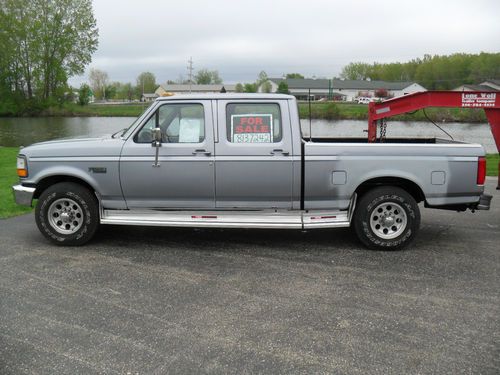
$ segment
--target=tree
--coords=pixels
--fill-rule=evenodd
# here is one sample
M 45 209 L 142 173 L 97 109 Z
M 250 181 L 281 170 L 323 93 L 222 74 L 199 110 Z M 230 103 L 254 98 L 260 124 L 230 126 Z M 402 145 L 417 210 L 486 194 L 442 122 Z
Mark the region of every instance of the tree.
M 288 85 L 285 81 L 281 81 L 278 86 L 276 93 L 287 94 L 289 94 L 289 90 Z
M 130 101 L 133 99 L 134 95 L 134 88 L 133 88 L 131 83 L 123 83 L 116 87 L 116 93 L 115 98 L 121 100 L 126 100 Z
M 92 68 L 90 71 L 89 76 L 90 85 L 93 91 L 96 98 L 99 99 L 106 99 L 106 87 L 108 83 L 109 79 L 108 74 L 104 71 L 97 69 Z
M 235 92 L 241 93 L 244 92 L 244 88 L 242 84 L 241 83 L 237 83 L 235 87 Z
M 138 90 L 141 94 L 144 93 L 154 93 L 158 86 L 156 83 L 156 78 L 154 74 L 150 72 L 142 72 L 137 78 L 137 86 Z
M 121 88 L 121 83 L 117 82 L 113 82 L 111 83 L 106 85 L 105 88 L 105 98 L 103 99 L 116 99 L 116 96 L 119 89 L 120 86 Z
M 299 73 L 290 73 L 286 74 L 286 79 L 304 79 L 304 76 Z
M 271 83 L 268 81 L 266 81 L 262 83 L 260 87 L 261 88 L 261 92 L 266 93 L 271 93 L 272 87 Z
M 267 73 L 265 71 L 261 71 L 258 76 L 256 83 L 257 87 L 261 85 L 269 79 Z
M 211 71 L 207 69 L 200 69 L 194 78 L 196 83 L 199 84 L 221 84 L 224 82 L 223 81 L 220 77 L 218 71 L 216 70 Z
M 189 79 L 185 79 L 185 77 L 181 74 L 180 73 L 176 81 L 174 82 L 177 84 L 190 84 Z
M 244 86 L 244 92 L 247 93 L 255 93 L 257 92 L 257 88 L 256 84 L 250 83 L 245 83 Z
M 359 62 L 355 62 L 353 63 L 349 63 L 347 66 L 343 67 L 341 74 L 340 73 L 341 78 L 351 80 L 362 80 L 370 78 L 370 72 L 371 68 L 370 64 Z
M 90 99 L 92 93 L 90 87 L 86 84 L 82 84 L 79 89 L 78 94 L 78 102 L 81 106 L 90 104 L 89 103 Z
M 66 91 L 68 77 L 83 73 L 85 66 L 90 63 L 92 54 L 97 48 L 98 42 L 98 31 L 93 13 L 91 0 L 2 0 L 0 4 L 0 24 L 3 32 L 0 32 L 0 49 L 4 55 L 2 60 L 0 69 L 7 69 L 11 91 L 26 100 L 35 99 L 45 101 L 51 97 L 60 96 Z
M 342 78 L 351 79 L 365 79 L 393 81 L 415 81 L 428 89 L 452 89 L 462 84 L 473 83 L 477 84 L 489 79 L 500 79 L 500 53 L 481 53 L 478 55 L 458 53 L 454 54 L 442 56 L 438 55 L 433 56 L 425 54 L 423 58 L 417 58 L 405 63 L 375 63 L 371 64 L 361 63 L 350 63 L 342 69 Z

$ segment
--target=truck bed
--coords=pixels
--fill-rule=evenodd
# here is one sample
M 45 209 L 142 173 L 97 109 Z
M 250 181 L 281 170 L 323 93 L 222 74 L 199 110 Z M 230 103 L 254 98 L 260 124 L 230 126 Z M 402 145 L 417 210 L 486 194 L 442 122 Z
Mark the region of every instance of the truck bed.
M 384 183 L 391 183 L 391 178 L 411 185 L 425 197 L 425 203 L 430 206 L 443 206 L 461 203 L 467 204 L 477 202 L 482 192 L 482 187 L 476 184 L 478 157 L 484 156 L 484 150 L 481 145 L 434 138 L 387 138 L 384 143 L 368 143 L 366 138 L 313 138 L 312 142 L 304 141 L 303 147 L 304 163 L 304 195 L 305 209 L 315 209 L 326 206 L 330 209 L 347 209 L 351 195 L 361 184 L 372 183 L 376 185 L 384 179 Z

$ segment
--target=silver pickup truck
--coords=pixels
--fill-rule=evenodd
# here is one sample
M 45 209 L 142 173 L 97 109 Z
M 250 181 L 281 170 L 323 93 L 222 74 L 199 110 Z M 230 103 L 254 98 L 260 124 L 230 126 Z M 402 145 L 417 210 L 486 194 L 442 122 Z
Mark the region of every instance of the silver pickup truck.
M 370 248 L 398 249 L 408 244 L 416 235 L 420 224 L 419 201 L 427 207 L 457 210 L 489 209 L 491 196 L 484 195 L 485 152 L 481 145 L 433 139 L 388 139 L 383 143 L 370 143 L 361 139 L 303 139 L 296 100 L 293 96 L 272 94 L 212 94 L 160 97 L 127 129 L 116 134 L 96 139 L 74 139 L 43 142 L 22 149 L 16 161 L 20 184 L 13 187 L 16 203 L 30 205 L 37 198 L 35 217 L 40 230 L 49 240 L 62 245 L 81 245 L 90 240 L 100 224 L 193 227 L 312 229 L 317 228 L 353 227 L 361 242 Z

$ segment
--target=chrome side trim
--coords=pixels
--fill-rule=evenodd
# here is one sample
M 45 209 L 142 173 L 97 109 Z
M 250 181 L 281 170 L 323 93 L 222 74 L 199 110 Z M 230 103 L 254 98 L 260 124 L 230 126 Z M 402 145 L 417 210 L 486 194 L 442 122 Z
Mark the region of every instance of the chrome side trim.
M 303 214 L 303 229 L 326 228 L 344 227 L 348 227 L 350 224 L 347 211 L 310 211 Z
M 180 227 L 207 227 L 230 228 L 255 228 L 278 229 L 301 229 L 347 227 L 350 223 L 348 211 L 285 211 L 281 212 L 267 211 L 169 211 L 147 210 L 111 210 L 101 209 L 101 224 L 155 226 Z
M 26 187 L 19 184 L 19 185 L 12 186 L 12 189 L 14 197 L 16 204 L 20 205 L 29 206 L 31 207 L 32 205 L 33 196 L 36 189 L 32 187 Z
M 72 156 L 68 157 L 30 157 L 30 162 L 93 162 L 97 161 L 102 162 L 117 162 L 121 159 L 118 157 L 96 156 Z

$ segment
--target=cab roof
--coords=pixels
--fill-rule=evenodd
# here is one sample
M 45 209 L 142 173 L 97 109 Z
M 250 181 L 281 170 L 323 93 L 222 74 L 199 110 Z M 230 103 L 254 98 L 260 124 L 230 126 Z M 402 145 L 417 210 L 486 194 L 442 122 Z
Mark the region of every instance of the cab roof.
M 191 94 L 176 94 L 169 96 L 160 97 L 155 100 L 158 101 L 186 100 L 198 99 L 199 100 L 238 100 L 242 99 L 253 100 L 292 100 L 296 98 L 292 95 L 278 94 L 250 93 L 193 93 Z

